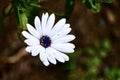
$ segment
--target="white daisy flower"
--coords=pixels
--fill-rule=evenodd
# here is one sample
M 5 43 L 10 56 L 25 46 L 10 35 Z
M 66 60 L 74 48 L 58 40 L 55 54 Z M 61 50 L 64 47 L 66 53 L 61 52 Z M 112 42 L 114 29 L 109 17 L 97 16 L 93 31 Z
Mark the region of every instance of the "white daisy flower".
M 47 66 L 51 63 L 54 64 L 56 64 L 58 59 L 59 62 L 65 63 L 64 62 L 69 60 L 69 57 L 65 54 L 63 53 L 73 53 L 74 51 L 75 45 L 71 43 L 68 43 L 76 38 L 74 37 L 76 36 L 69 34 L 69 35 L 67 34 L 71 31 L 70 24 L 68 24 L 66 23 L 66 19 L 64 18 L 60 20 L 55 24 L 54 25 L 55 19 L 55 15 L 53 14 L 52 13 L 49 17 L 48 13 L 43 14 L 41 19 L 41 21 L 37 15 L 35 18 L 34 23 L 35 27 L 31 26 L 33 25 L 27 24 L 28 33 L 27 31 L 23 31 L 22 34 L 26 39 L 24 41 L 28 46 L 26 47 L 26 51 L 30 53 L 31 53 L 32 56 L 37 56 L 38 54 L 40 59 L 46 67 Z

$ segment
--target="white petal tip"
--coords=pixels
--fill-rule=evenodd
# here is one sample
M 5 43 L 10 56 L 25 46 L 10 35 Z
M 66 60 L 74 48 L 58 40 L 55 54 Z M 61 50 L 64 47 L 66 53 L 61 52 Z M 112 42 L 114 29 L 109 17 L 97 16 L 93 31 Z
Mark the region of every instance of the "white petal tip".
M 74 49 L 73 51 L 72 49 L 70 53 L 74 53 Z
M 20 32 L 22 33 L 23 36 L 25 33 L 25 31 Z
M 43 12 L 42 17 L 44 14 Z
M 55 17 L 55 14 L 53 13 L 50 15 Z
M 52 63 L 55 65 L 58 63 L 56 62 Z
M 67 58 L 66 61 L 69 61 L 69 58 Z
M 66 61 L 70 61 L 68 60 L 70 59 L 66 60 Z
M 67 19 L 63 18 L 60 20 L 63 21 L 65 23 L 67 21 L 65 20 Z
M 72 49 L 70 50 L 64 53 L 74 53 L 74 49 Z
M 61 63 L 65 63 L 65 61 L 60 61 Z
M 31 25 L 27 23 L 26 26 L 27 26 Z
M 36 54 L 32 53 L 31 55 L 33 56 L 37 56 L 39 54 L 34 53 Z
M 49 62 L 44 62 L 42 63 L 46 66 L 49 66 Z
M 37 16 L 35 16 L 35 21 L 39 20 L 39 17 Z
M 48 15 L 48 12 L 46 12 L 45 15 Z
M 31 25 L 27 23 L 26 25 L 28 30 L 29 27 L 31 27 Z
M 31 52 L 30 47 L 26 47 L 25 50 L 25 51 L 30 53 Z
M 23 41 L 25 42 L 23 43 L 27 43 L 25 44 L 29 45 L 29 43 L 27 39 Z
M 26 31 L 22 31 L 21 33 L 25 38 L 26 32 Z
M 72 35 L 73 41 L 76 37 L 73 35 L 73 37 Z
M 37 16 L 35 16 L 35 18 L 40 18 Z
M 65 26 L 63 27 L 70 28 L 70 24 L 65 24 Z

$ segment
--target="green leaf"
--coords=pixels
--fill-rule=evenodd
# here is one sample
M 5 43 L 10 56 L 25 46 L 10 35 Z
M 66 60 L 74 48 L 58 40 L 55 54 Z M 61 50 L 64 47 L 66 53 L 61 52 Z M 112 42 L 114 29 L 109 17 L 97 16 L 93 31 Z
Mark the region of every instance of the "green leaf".
M 28 23 L 33 24 L 35 16 L 38 15 L 39 11 L 39 9 L 35 7 L 30 5 L 30 4 L 25 3 L 21 2 L 23 3 L 17 3 L 19 4 L 15 6 L 17 6 L 16 12 L 18 13 L 16 14 L 17 16 L 18 23 L 20 26 L 19 25 L 20 29 L 26 29 L 26 24 Z M 28 0 L 28 1 L 29 1 L 30 0 Z
M 92 4 L 92 9 L 91 10 L 95 13 L 96 13 L 100 12 L 101 8 L 100 3 L 94 3 L 96 4 Z
M 93 56 L 95 55 L 96 50 L 93 48 L 88 48 L 86 51 L 88 55 Z
M 103 3 L 112 3 L 112 0 L 102 0 Z
M 39 0 L 17 0 L 20 2 L 28 4 L 29 3 L 37 3 L 41 1 Z
M 93 11 L 95 13 L 101 12 L 100 11 L 101 7 L 100 4 L 100 0 L 83 0 L 83 2 L 89 10 L 90 8 L 92 12 Z
M 34 25 L 34 20 L 35 16 L 39 14 L 39 10 L 41 9 L 35 7 L 31 7 L 29 10 L 29 12 L 27 14 L 28 18 L 28 22 L 33 25 Z
M 111 48 L 112 45 L 109 39 L 105 39 L 102 43 L 102 49 L 106 52 L 108 52 Z
M 120 80 L 120 69 L 116 68 L 105 68 L 105 73 L 109 80 Z
M 20 13 L 19 11 L 18 15 L 20 27 L 22 29 L 26 29 L 26 24 L 28 23 L 28 19 L 26 14 L 24 13 Z
M 102 58 L 106 57 L 107 56 L 107 52 L 103 51 L 105 50 L 100 50 L 99 53 L 99 57 Z
M 75 0 L 66 0 L 65 9 L 65 14 L 66 18 L 69 18 L 73 11 L 75 3 Z
M 91 1 L 89 0 L 83 0 L 83 2 L 89 10 L 90 9 L 92 8 L 91 3 Z

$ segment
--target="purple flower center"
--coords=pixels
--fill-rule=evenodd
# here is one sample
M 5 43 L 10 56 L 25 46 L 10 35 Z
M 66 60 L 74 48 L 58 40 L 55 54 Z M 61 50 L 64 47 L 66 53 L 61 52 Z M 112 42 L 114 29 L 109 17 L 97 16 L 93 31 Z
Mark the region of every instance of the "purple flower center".
M 40 39 L 40 45 L 41 45 L 45 48 L 49 47 L 51 45 L 51 41 L 50 37 L 46 36 L 42 36 Z

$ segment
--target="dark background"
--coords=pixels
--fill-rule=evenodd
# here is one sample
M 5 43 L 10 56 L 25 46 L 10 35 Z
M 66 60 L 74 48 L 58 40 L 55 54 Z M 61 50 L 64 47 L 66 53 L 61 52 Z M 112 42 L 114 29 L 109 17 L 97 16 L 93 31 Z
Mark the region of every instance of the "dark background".
M 87 71 L 85 67 L 86 67 L 86 64 L 84 64 L 87 58 L 92 57 L 87 54 L 86 53 L 86 49 L 90 48 L 94 46 L 94 49 L 97 50 L 95 54 L 98 54 L 101 48 L 99 48 L 94 44 L 100 43 L 97 45 L 102 45 L 102 41 L 107 40 L 110 42 L 111 46 L 109 50 L 107 51 L 107 55 L 103 58 L 102 59 L 100 64 L 98 67 L 99 74 L 95 78 L 90 80 L 99 80 L 98 78 L 101 77 L 103 78 L 102 80 L 106 77 L 104 74 L 104 67 L 106 66 L 110 68 L 114 68 L 119 69 L 120 67 L 120 8 L 120 1 L 118 0 L 113 0 L 113 3 L 109 4 L 101 4 L 101 12 L 97 14 L 94 14 L 88 9 L 86 7 L 82 2 L 81 0 L 76 0 L 75 7 L 70 19 L 66 21 L 71 24 L 72 30 L 71 34 L 75 34 L 76 38 L 73 42 L 76 46 L 76 52 L 72 54 L 73 56 L 77 54 L 77 57 L 71 57 L 71 61 L 64 63 L 66 64 L 59 63 L 56 65 L 51 65 L 47 67 L 44 66 L 40 61 L 38 56 L 34 57 L 33 57 L 28 53 L 25 52 L 25 48 L 23 44 L 19 39 L 16 32 L 17 28 L 16 20 L 14 14 L 11 15 L 4 20 L 3 29 L 2 27 L 3 34 L 0 38 L 0 80 L 89 80 L 91 79 L 83 79 L 79 78 L 77 79 L 76 77 L 85 75 Z M 59 13 L 64 13 L 64 10 L 65 0 L 45 0 L 47 1 L 43 1 L 39 4 L 43 5 L 49 9 Z M 10 3 L 6 0 L 2 0 L 1 2 L 0 0 L 0 16 L 2 13 L 2 6 L 7 5 Z M 75 64 L 76 67 L 71 69 L 65 69 L 71 67 L 69 64 Z M 107 78 L 106 80 L 119 80 L 117 79 L 113 79 Z M 72 59 L 75 62 L 71 63 Z M 40 13 L 39 17 L 42 14 Z

